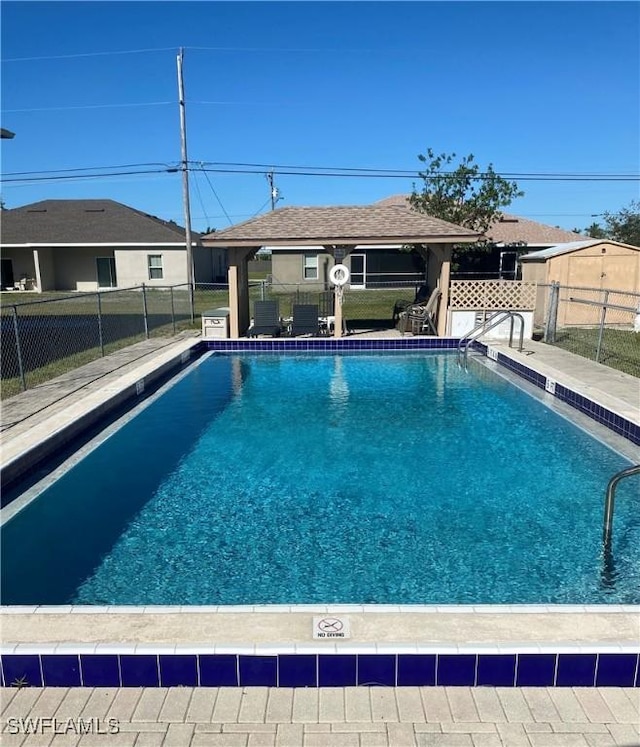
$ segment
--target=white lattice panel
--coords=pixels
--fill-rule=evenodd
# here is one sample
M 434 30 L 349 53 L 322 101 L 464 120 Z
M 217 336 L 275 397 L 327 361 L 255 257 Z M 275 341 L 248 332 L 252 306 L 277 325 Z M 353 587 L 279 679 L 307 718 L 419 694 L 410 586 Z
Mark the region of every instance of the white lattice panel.
M 453 280 L 450 285 L 449 305 L 451 309 L 479 309 L 491 311 L 496 310 L 531 310 L 535 308 L 536 290 L 536 284 L 531 282 L 500 280 Z

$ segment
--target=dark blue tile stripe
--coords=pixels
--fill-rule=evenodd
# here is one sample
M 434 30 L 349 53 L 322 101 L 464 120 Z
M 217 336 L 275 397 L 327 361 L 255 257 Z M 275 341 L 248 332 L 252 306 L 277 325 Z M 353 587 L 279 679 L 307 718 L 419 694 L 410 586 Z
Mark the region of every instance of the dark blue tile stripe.
M 411 337 L 392 339 L 355 339 L 347 337 L 338 339 L 332 338 L 310 338 L 298 340 L 284 340 L 276 338 L 271 340 L 263 339 L 259 341 L 227 339 L 203 341 L 200 345 L 206 350 L 211 350 L 221 352 L 262 352 L 273 353 L 302 352 L 311 351 L 315 352 L 409 350 L 453 350 L 457 348 L 459 342 L 458 338 L 429 338 Z
M 619 654 L 522 653 L 518 654 L 313 654 L 261 655 L 159 654 L 119 655 L 115 654 L 3 655 L 0 662 L 5 687 L 18 685 L 63 687 L 198 686 L 344 687 L 357 685 L 416 686 L 581 686 L 634 687 L 640 686 L 640 652 Z

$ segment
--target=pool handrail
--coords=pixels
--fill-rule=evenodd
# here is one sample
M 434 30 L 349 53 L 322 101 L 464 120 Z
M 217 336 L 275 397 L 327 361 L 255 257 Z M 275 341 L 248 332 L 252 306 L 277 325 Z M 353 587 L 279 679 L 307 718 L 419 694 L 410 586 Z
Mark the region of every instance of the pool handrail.
M 510 324 L 509 347 L 513 347 L 514 322 L 516 318 L 520 320 L 520 330 L 518 352 L 522 352 L 523 348 L 524 332 L 525 323 L 524 318 L 520 313 L 510 310 L 499 310 L 490 315 L 490 316 L 461 338 L 458 344 L 458 365 L 460 365 L 463 358 L 465 370 L 467 369 L 467 363 L 468 349 L 472 342 L 481 336 L 486 332 L 502 323 L 506 318 L 510 318 Z
M 613 517 L 615 502 L 615 493 L 618 483 L 625 478 L 635 474 L 640 474 L 640 465 L 634 465 L 624 469 L 614 475 L 609 482 L 606 491 L 605 506 L 603 528 L 603 545 L 605 552 L 611 548 L 613 524 Z

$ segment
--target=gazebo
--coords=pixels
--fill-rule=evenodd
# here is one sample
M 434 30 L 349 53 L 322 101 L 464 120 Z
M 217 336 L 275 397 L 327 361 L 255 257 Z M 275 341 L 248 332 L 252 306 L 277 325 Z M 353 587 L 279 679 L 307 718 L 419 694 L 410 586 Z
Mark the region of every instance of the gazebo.
M 438 317 L 438 335 L 445 335 L 452 249 L 455 244 L 476 242 L 480 237 L 478 233 L 437 218 L 411 210 L 410 205 L 377 203 L 363 206 L 309 207 L 284 207 L 202 237 L 202 245 L 221 247 L 228 249 L 228 265 L 230 320 L 230 336 L 237 339 L 246 333 L 250 320 L 248 274 L 247 263 L 262 246 L 291 247 L 322 246 L 333 258 L 335 263 L 341 263 L 355 247 L 366 247 L 373 251 L 378 245 L 387 247 L 391 244 L 416 246 L 428 263 L 430 279 L 439 283 L 442 292 Z M 335 327 L 335 337 L 341 336 L 342 327 L 337 317 Z

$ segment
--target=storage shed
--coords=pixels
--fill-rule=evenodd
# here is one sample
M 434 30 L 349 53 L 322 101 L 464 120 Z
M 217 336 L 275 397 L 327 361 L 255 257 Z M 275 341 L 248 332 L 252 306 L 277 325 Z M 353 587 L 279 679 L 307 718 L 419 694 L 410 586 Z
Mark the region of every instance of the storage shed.
M 538 316 L 545 306 L 548 295 L 547 285 L 554 281 L 566 288 L 589 288 L 595 291 L 604 290 L 616 291 L 620 293 L 640 293 L 640 247 L 605 239 L 588 239 L 583 241 L 564 243 L 524 255 L 520 258 L 523 281 L 535 282 L 538 286 L 538 300 L 536 306 L 536 322 L 540 321 Z M 569 307 L 562 309 L 559 317 L 564 324 L 593 323 L 597 317 L 595 308 L 569 311 Z

